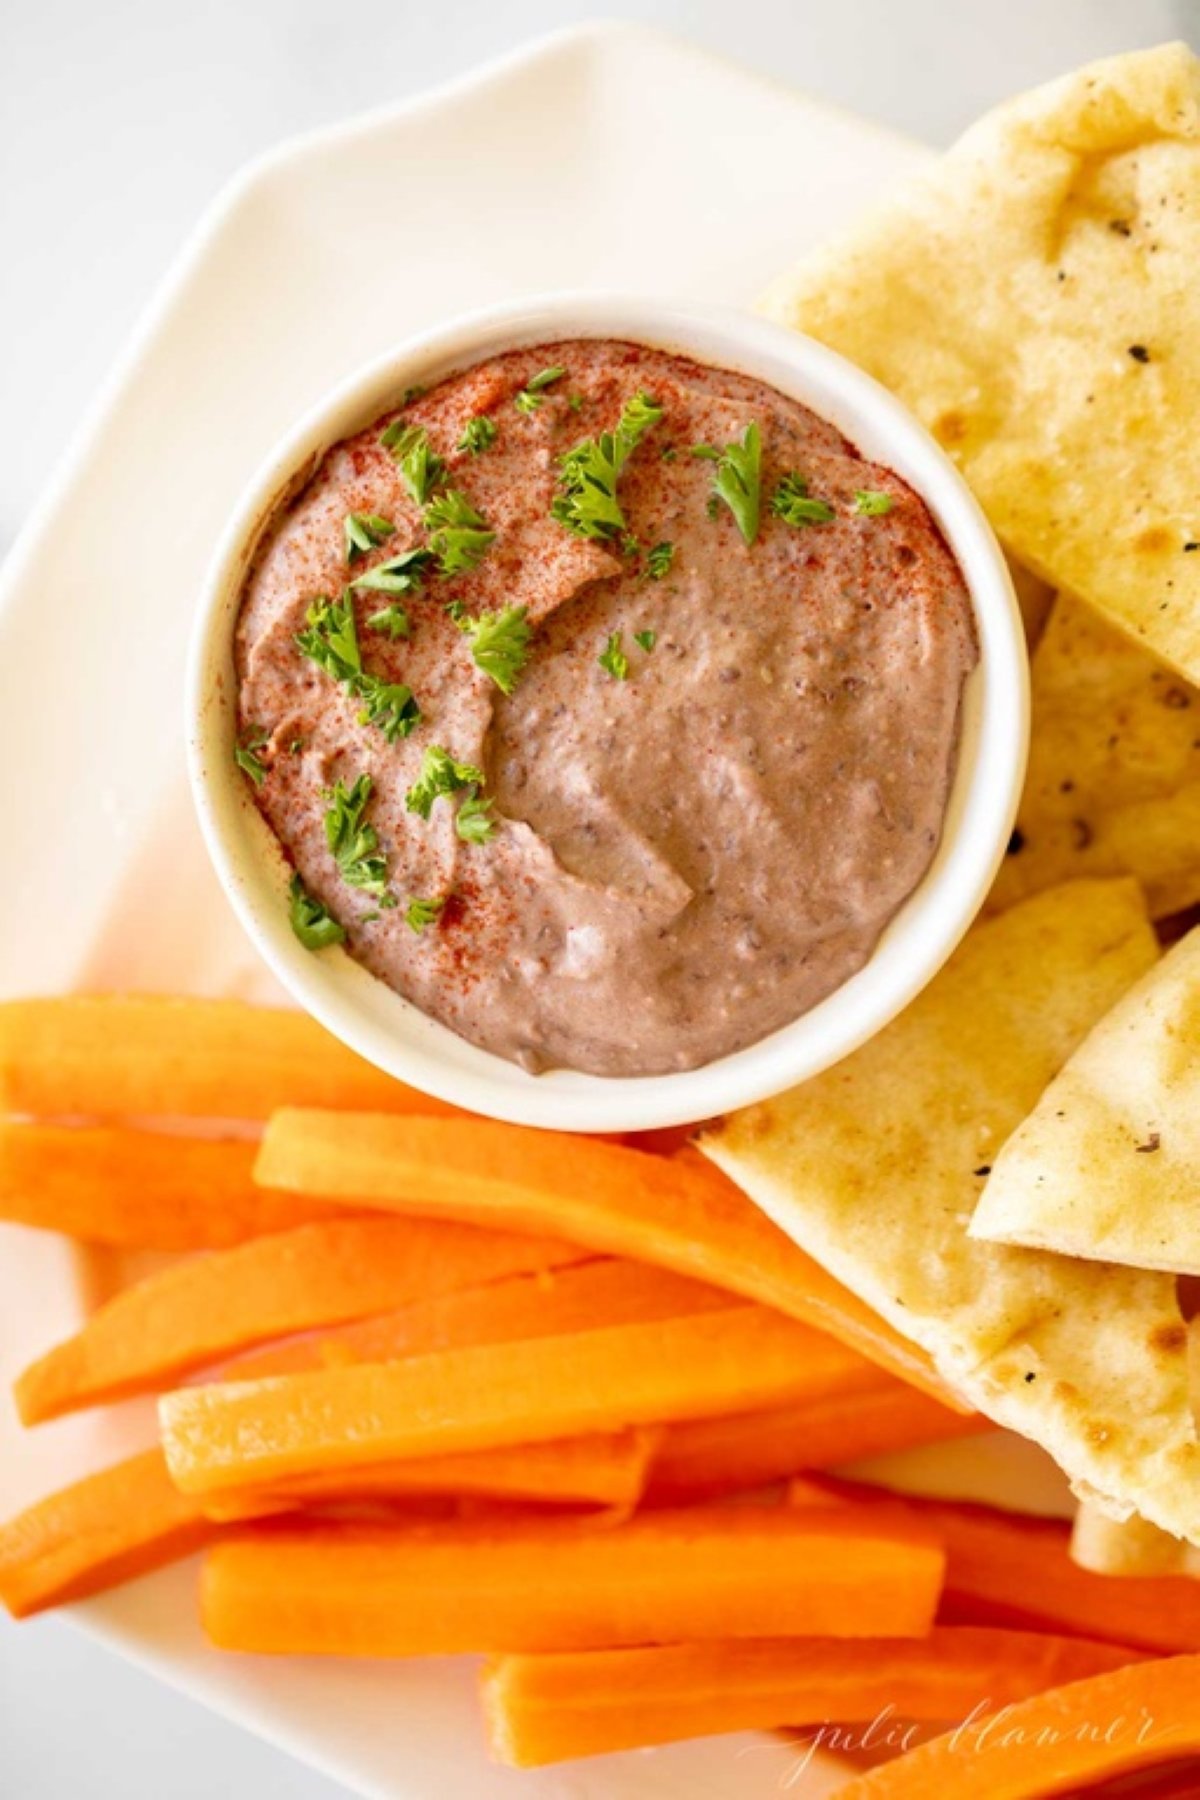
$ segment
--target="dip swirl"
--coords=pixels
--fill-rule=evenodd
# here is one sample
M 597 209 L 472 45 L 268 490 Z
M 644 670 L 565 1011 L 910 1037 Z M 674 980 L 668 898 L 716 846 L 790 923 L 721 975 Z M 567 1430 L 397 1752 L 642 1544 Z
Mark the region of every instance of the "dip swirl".
M 758 380 L 629 343 L 587 340 L 511 351 L 453 376 L 328 452 L 268 528 L 244 586 L 236 632 L 239 743 L 257 802 L 297 873 L 293 903 L 377 977 L 471 1042 L 534 1070 L 557 1065 L 621 1077 L 691 1069 L 739 1049 L 800 1016 L 863 966 L 884 927 L 926 874 L 939 840 L 955 763 L 962 689 L 977 653 L 965 581 L 922 501 L 892 472 L 864 461 L 828 422 Z M 613 485 L 621 523 L 584 537 L 564 521 L 564 454 L 613 430 L 639 392 L 655 402 Z M 355 679 L 327 607 L 345 593 L 363 679 Z M 428 511 L 447 491 L 462 498 L 477 522 L 455 539 L 456 502 Z M 408 591 L 350 584 L 381 570 Z M 746 452 L 758 436 L 762 472 L 750 481 Z M 504 615 L 497 633 L 476 628 L 482 614 Z

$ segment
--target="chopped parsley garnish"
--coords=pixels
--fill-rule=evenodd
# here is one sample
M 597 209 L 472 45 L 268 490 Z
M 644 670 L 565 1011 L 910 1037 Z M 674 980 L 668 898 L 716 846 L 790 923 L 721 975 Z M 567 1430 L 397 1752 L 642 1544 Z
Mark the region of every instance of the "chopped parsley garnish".
M 352 598 L 348 590 L 340 600 L 332 600 L 326 596 L 318 596 L 309 607 L 305 629 L 296 634 L 296 643 L 301 652 L 337 681 L 351 685 L 361 677 L 362 667 Z
M 302 753 L 305 747 L 305 741 L 301 738 L 294 738 L 290 743 L 288 747 L 290 754 L 294 756 Z
M 655 544 L 648 553 L 645 573 L 650 580 L 661 580 L 669 571 L 674 555 L 674 544 L 664 541 Z
M 346 931 L 322 903 L 309 894 L 298 873 L 293 875 L 290 884 L 289 919 L 293 932 L 306 949 L 314 951 L 345 942 Z
M 525 606 L 511 606 L 498 613 L 485 612 L 475 617 L 464 615 L 458 622 L 469 641 L 472 657 L 477 667 L 489 676 L 505 695 L 511 694 L 529 658 L 531 633 Z
M 828 523 L 835 518 L 834 509 L 827 502 L 809 497 L 807 480 L 793 472 L 783 477 L 777 485 L 771 500 L 771 512 L 789 525 L 795 527 Z
M 542 370 L 529 379 L 524 388 L 515 396 L 514 403 L 518 410 L 527 416 L 536 411 L 543 402 L 544 392 L 560 380 L 566 373 L 565 366 L 553 366 Z
M 473 569 L 480 563 L 497 536 L 460 490 L 448 488 L 429 503 L 425 510 L 425 522 L 429 530 L 429 550 L 436 557 L 440 573 L 447 576 Z
M 495 441 L 498 434 L 498 427 L 492 419 L 484 415 L 477 415 L 468 420 L 456 447 L 460 450 L 477 455 L 489 449 Z
M 483 772 L 473 765 L 456 762 L 442 745 L 430 745 L 425 750 L 421 769 L 417 781 L 407 792 L 405 802 L 407 810 L 429 820 L 434 803 L 439 798 L 452 796 L 464 788 L 478 789 L 483 783 Z
M 573 413 L 578 414 L 581 412 L 584 404 L 584 394 L 577 392 L 569 394 L 567 403 L 569 408 Z
M 626 521 L 617 496 L 617 483 L 626 462 L 663 414 L 662 406 L 640 390 L 625 404 L 615 431 L 579 443 L 560 460 L 560 493 L 551 506 L 551 516 L 577 535 L 590 539 L 609 539 L 626 531 Z
M 647 653 L 654 651 L 657 639 L 657 633 L 651 629 L 634 632 L 634 641 Z
M 396 530 L 394 524 L 382 515 L 350 512 L 346 515 L 343 522 L 344 550 L 346 563 L 352 563 L 378 546 Z
M 761 438 L 758 422 L 751 422 L 747 427 L 740 442 L 728 444 L 720 451 L 713 483 L 713 495 L 729 507 L 745 543 L 752 545 L 758 535 L 760 516 L 761 465 Z
M 492 801 L 472 791 L 461 803 L 456 816 L 455 827 L 457 835 L 463 842 L 479 844 L 488 841 L 495 832 L 496 826 L 492 813 Z
M 411 624 L 407 612 L 397 604 L 393 603 L 369 616 L 366 621 L 368 628 L 382 632 L 392 640 L 407 639 L 411 634 Z
M 854 513 L 865 516 L 884 516 L 893 509 L 895 502 L 893 496 L 885 492 L 870 490 L 857 490 L 854 499 Z
M 337 782 L 329 797 L 331 803 L 324 816 L 324 826 L 327 843 L 344 881 L 349 885 L 367 892 L 378 900 L 383 900 L 387 892 L 387 871 L 385 859 L 379 850 L 378 836 L 373 825 L 366 822 L 365 813 L 373 792 L 373 781 L 370 773 L 362 773 L 348 790 L 342 782 Z
M 722 451 L 717 446 L 702 443 L 694 445 L 689 448 L 689 455 L 695 459 L 710 460 L 716 462 L 721 461 Z
M 623 681 L 627 678 L 629 670 L 628 659 L 621 645 L 621 634 L 618 630 L 609 636 L 605 649 L 598 658 L 599 665 L 615 679 Z
M 426 428 L 396 420 L 382 433 L 380 442 L 389 449 L 399 466 L 402 481 L 417 506 L 424 506 L 444 478 L 445 470 L 442 460 L 432 449 Z
M 375 725 L 390 744 L 410 734 L 422 716 L 410 688 L 402 684 L 386 683 L 381 677 L 363 670 L 352 597 L 348 589 L 338 602 L 320 595 L 308 610 L 306 629 L 295 636 L 299 650 L 364 703 L 358 722 Z
M 256 752 L 269 742 L 270 733 L 256 726 L 242 744 L 235 747 L 234 752 L 235 763 L 253 782 L 256 787 L 261 787 L 266 779 L 267 768 Z
M 677 459 L 678 453 L 677 449 L 673 446 L 668 445 L 664 447 L 660 453 L 661 460 L 668 463 L 673 462 Z
M 404 390 L 401 400 L 401 406 L 406 407 L 424 395 L 427 390 L 423 384 L 411 384 Z
M 397 595 L 416 591 L 421 584 L 425 569 L 433 559 L 429 549 L 418 546 L 409 549 L 377 565 L 350 583 L 356 589 L 364 589 Z
M 433 898 L 412 898 L 407 905 L 405 916 L 407 923 L 415 933 L 420 934 L 426 927 L 437 920 L 444 908 L 446 902 L 444 896 Z

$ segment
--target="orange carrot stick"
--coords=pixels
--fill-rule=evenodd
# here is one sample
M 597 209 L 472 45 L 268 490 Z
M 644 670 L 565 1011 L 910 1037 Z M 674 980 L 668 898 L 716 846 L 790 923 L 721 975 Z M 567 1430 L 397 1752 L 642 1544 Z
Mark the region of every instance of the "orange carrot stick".
M 720 1508 L 649 1514 L 617 1526 L 571 1521 L 403 1528 L 391 1532 L 313 1526 L 260 1529 L 216 1546 L 206 1562 L 202 1583 L 202 1618 L 208 1634 L 220 1647 L 261 1652 L 393 1656 L 476 1651 L 582 1649 L 622 1644 L 817 1632 L 833 1635 L 911 1636 L 929 1630 L 941 1580 L 942 1552 L 920 1533 L 855 1521 L 840 1507 L 828 1511 Z
M 724 1287 L 827 1330 L 893 1372 L 955 1404 L 924 1355 L 807 1256 L 716 1168 L 689 1150 L 667 1158 L 625 1146 L 472 1119 L 449 1121 L 364 1114 L 348 1116 L 289 1108 L 271 1117 L 255 1172 L 262 1185 L 345 1202 L 540 1232 L 552 1231 L 594 1250 L 655 1263 Z
M 41 1116 L 89 1115 L 100 1118 L 153 1114 L 263 1120 L 280 1105 L 295 1104 L 453 1113 L 457 1110 L 411 1090 L 357 1057 L 305 1014 L 291 1010 L 253 1007 L 237 1001 L 136 995 L 108 995 L 8 1001 L 0 1005 L 0 1111 Z
M 218 1520 L 251 1518 L 332 1500 L 397 1499 L 413 1495 L 478 1495 L 564 1505 L 575 1504 L 632 1507 L 640 1498 L 658 1432 L 650 1427 L 457 1455 L 387 1463 L 356 1469 L 318 1472 L 248 1493 L 209 1496 L 203 1503 L 206 1516 Z
M 416 1457 L 473 1451 L 776 1404 L 836 1391 L 850 1392 L 877 1379 L 875 1367 L 836 1341 L 763 1307 L 741 1307 L 521 1341 L 463 1347 L 383 1364 L 342 1367 L 175 1391 L 159 1401 L 163 1439 L 173 1477 L 184 1490 L 199 1494 L 277 1484 L 296 1475 Z
M 1188 1576 L 1106 1576 L 1080 1568 L 1069 1556 L 1070 1528 L 1065 1522 L 1028 1516 L 970 1503 L 895 1496 L 872 1486 L 819 1477 L 792 1484 L 796 1500 L 822 1508 L 839 1499 L 846 1505 L 864 1502 L 876 1511 L 881 1504 L 927 1525 L 945 1545 L 948 1561 L 941 1617 L 948 1622 L 1004 1626 L 1072 1634 L 1136 1647 L 1158 1655 L 1200 1649 L 1200 1581 Z
M 875 1769 L 839 1789 L 840 1800 L 1034 1800 L 1050 1795 L 1079 1795 L 1101 1781 L 1112 1780 L 1178 1758 L 1200 1754 L 1200 1711 L 1195 1703 L 1200 1675 L 1200 1655 L 1139 1662 L 1063 1686 L 1017 1704 L 988 1719 L 976 1720 Z M 1194 1786 L 1174 1790 L 1195 1793 Z
M 168 1476 L 161 1450 L 154 1449 L 105 1469 L 51 1495 L 0 1526 L 0 1601 L 16 1619 L 97 1592 L 191 1553 L 215 1536 L 215 1529 L 194 1502 L 180 1494 Z
M 824 1469 L 871 1456 L 991 1430 L 990 1420 L 954 1411 L 881 1371 L 877 1385 L 853 1393 L 825 1396 L 787 1408 L 668 1424 L 650 1470 L 646 1498 L 656 1504 L 678 1504 L 779 1482 L 805 1469 Z
M 1098 1674 L 1138 1659 L 1135 1652 L 1079 1639 L 985 1629 L 937 1627 L 925 1639 L 838 1639 L 830 1637 L 696 1643 L 496 1659 L 484 1672 L 482 1694 L 491 1750 L 497 1760 L 520 1768 L 578 1757 L 740 1730 L 819 1726 L 833 1720 L 873 1720 L 882 1716 L 913 1722 L 961 1719 L 983 1702 L 992 1708 L 1012 1704 L 1052 1687 Z
M 303 1196 L 277 1194 L 256 1185 L 251 1176 L 258 1145 L 250 1142 L 206 1139 L 113 1126 L 84 1127 L 0 1121 L 0 1219 L 64 1233 L 85 1241 L 128 1248 L 179 1251 L 226 1248 L 247 1239 L 332 1215 L 338 1208 Z
M 574 1265 L 537 1271 L 490 1284 L 430 1298 L 400 1310 L 374 1316 L 267 1348 L 248 1351 L 221 1366 L 220 1380 L 258 1379 L 268 1375 L 389 1360 L 467 1345 L 560 1335 L 612 1325 L 640 1322 L 738 1306 L 739 1302 L 729 1293 L 655 1267 L 618 1258 L 597 1258 Z
M 56 1346 L 19 1376 L 14 1391 L 22 1421 L 31 1424 L 91 1405 L 163 1386 L 165 1380 L 272 1337 L 361 1316 L 422 1296 L 572 1259 L 578 1253 L 564 1245 L 459 1226 L 374 1217 L 321 1221 L 172 1265 L 122 1292 L 92 1315 L 79 1332 Z

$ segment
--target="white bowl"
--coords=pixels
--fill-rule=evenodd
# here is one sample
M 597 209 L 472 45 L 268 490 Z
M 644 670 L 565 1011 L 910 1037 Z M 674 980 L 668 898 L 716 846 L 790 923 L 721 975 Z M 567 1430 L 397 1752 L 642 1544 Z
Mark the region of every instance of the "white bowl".
M 307 1010 L 357 1053 L 415 1088 L 498 1119 L 563 1130 L 620 1132 L 691 1122 L 768 1097 L 829 1067 L 883 1027 L 928 983 L 958 943 L 981 904 L 1007 845 L 1019 797 L 1028 740 L 1028 679 L 1024 632 L 1003 554 L 978 505 L 949 459 L 902 405 L 863 371 L 812 340 L 731 309 L 593 293 L 555 295 L 477 312 L 409 342 L 355 374 L 302 420 L 260 469 L 219 544 L 203 593 L 191 651 L 187 731 L 191 782 L 205 840 L 222 884 L 242 924 L 273 971 Z M 981 659 L 966 683 L 958 760 L 939 850 L 924 879 L 886 929 L 865 966 L 812 1010 L 758 1042 L 693 1071 L 613 1079 L 563 1069 L 536 1076 L 467 1042 L 410 1004 L 337 948 L 313 955 L 299 944 L 289 926 L 286 893 L 290 870 L 234 763 L 236 691 L 232 644 L 241 586 L 257 544 L 280 501 L 328 447 L 385 413 L 403 391 L 508 349 L 570 337 L 629 339 L 753 376 L 802 402 L 836 425 L 866 457 L 892 468 L 922 496 L 957 558 L 971 592 Z

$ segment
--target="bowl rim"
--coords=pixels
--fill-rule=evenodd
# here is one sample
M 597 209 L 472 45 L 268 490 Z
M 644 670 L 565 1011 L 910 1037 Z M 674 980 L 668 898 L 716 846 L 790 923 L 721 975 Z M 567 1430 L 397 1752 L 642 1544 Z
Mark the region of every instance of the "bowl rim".
M 410 1086 L 483 1115 L 515 1123 L 579 1132 L 644 1130 L 700 1121 L 770 1097 L 823 1071 L 876 1034 L 926 986 L 956 947 L 981 907 L 1009 841 L 1024 775 L 1029 729 L 1028 658 L 1023 624 L 1004 554 L 978 503 L 950 458 L 901 402 L 862 369 L 809 337 L 735 308 L 591 290 L 541 295 L 470 312 L 407 340 L 360 367 L 308 409 L 257 468 L 224 530 L 206 574 L 190 645 L 185 699 L 188 778 L 208 855 L 243 929 L 292 997 L 348 1047 Z M 939 848 L 929 870 L 884 931 L 864 966 L 811 1010 L 761 1040 L 698 1068 L 663 1075 L 612 1077 L 558 1069 L 535 1076 L 459 1037 L 372 976 L 339 947 L 313 955 L 296 941 L 287 919 L 286 884 L 291 871 L 233 761 L 236 684 L 231 653 L 238 596 L 258 542 L 282 503 L 331 446 L 384 413 L 411 384 L 435 380 L 505 350 L 568 339 L 613 338 L 680 353 L 702 363 L 741 371 L 795 398 L 837 426 L 865 455 L 895 470 L 925 500 L 963 571 L 975 618 L 980 658 L 965 687 L 958 757 Z

